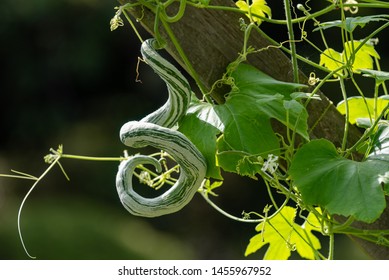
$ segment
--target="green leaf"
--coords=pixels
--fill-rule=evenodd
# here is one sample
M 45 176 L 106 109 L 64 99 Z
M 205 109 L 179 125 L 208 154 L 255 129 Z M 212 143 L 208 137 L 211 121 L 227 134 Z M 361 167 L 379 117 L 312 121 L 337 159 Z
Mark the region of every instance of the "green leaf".
M 218 141 L 217 165 L 222 166 L 225 171 L 230 172 L 236 173 L 242 176 L 247 176 L 253 179 L 257 179 L 256 175 L 261 169 L 264 162 L 262 157 L 250 154 L 246 152 L 234 150 L 230 150 L 230 148 L 224 140 L 224 136 L 221 136 Z
M 263 222 L 256 226 L 256 230 L 260 233 L 251 238 L 245 252 L 245 256 L 253 253 L 262 248 L 264 245 L 269 244 L 269 246 L 264 257 L 267 260 L 285 260 L 289 258 L 292 251 L 296 250 L 301 257 L 308 259 L 315 259 L 316 251 L 321 248 L 320 242 L 316 236 L 311 233 L 313 226 L 307 226 L 306 222 L 302 227 L 294 222 L 296 214 L 296 210 L 286 205 L 278 214 L 270 219 Z M 312 224 L 318 224 L 314 216 L 310 215 L 307 220 L 312 222 Z
M 370 77 L 376 79 L 377 83 L 381 84 L 382 83 L 387 80 L 389 80 L 389 72 L 373 70 L 369 69 L 360 69 L 360 72 L 364 74 L 363 76 L 368 77 Z
M 253 106 L 247 105 L 252 103 L 253 99 L 237 97 L 227 104 L 218 106 L 216 110 L 218 114 L 225 124 L 224 135 L 224 141 L 226 145 L 222 145 L 229 150 L 241 151 L 249 154 L 260 155 L 266 155 L 270 153 L 279 154 L 279 148 L 278 139 L 273 131 L 268 117 L 263 113 L 259 111 Z M 219 151 L 225 151 L 223 150 L 219 147 Z
M 313 30 L 313 31 L 324 30 L 329 28 L 336 27 L 345 28 L 345 30 L 349 32 L 353 32 L 355 28 L 359 26 L 362 28 L 368 23 L 374 21 L 388 21 L 389 15 L 381 14 L 383 15 L 377 15 L 358 17 L 347 17 L 344 21 L 338 20 L 326 22 L 321 23 L 318 27 Z
M 223 133 L 223 137 L 218 140 L 218 163 L 226 170 L 253 177 L 254 173 L 258 166 L 253 166 L 251 169 L 247 164 L 258 156 L 266 158 L 268 154 L 278 155 L 280 147 L 278 138 L 272 128 L 270 120 L 272 118 L 276 119 L 308 140 L 307 113 L 303 105 L 292 99 L 290 95 L 303 85 L 297 84 L 287 83 L 276 80 L 259 71 L 253 67 L 241 63 L 231 75 L 235 82 L 234 89 L 227 97 L 225 103 L 214 107 L 215 112 L 224 126 Z M 256 159 L 254 161 L 254 165 L 257 165 Z
M 209 178 L 213 178 L 219 180 L 223 179 L 220 172 L 220 167 L 217 166 L 216 161 L 216 145 L 217 135 L 220 134 L 220 129 L 223 129 L 222 125 L 219 120 L 217 115 L 214 112 L 212 105 L 199 101 L 196 97 L 192 97 L 192 101 L 185 116 L 180 120 L 179 127 L 179 131 L 186 135 L 197 147 L 206 159 L 207 165 L 207 171 L 206 176 Z
M 384 155 L 389 155 L 389 122 L 385 121 L 379 124 L 376 131 L 371 138 L 371 147 L 369 156 Z
M 313 99 L 321 101 L 322 100 L 320 96 L 317 94 L 313 94 L 305 92 L 295 92 L 290 95 L 291 97 L 292 98 L 296 100 L 305 99 Z
M 343 158 L 338 154 L 334 145 L 326 140 L 322 139 L 311 141 L 298 150 L 292 161 L 289 173 L 300 193 L 305 204 L 312 205 L 318 205 L 324 207 L 332 214 L 337 214 L 345 216 L 353 216 L 358 220 L 370 223 L 376 220 L 380 215 L 386 206 L 385 195 L 382 184 L 382 179 L 386 174 L 389 169 L 389 154 L 369 156 L 364 162 L 358 162 Z M 385 184 L 385 191 L 389 192 L 389 186 Z
M 374 121 L 374 107 L 377 106 L 377 115 L 380 115 L 383 110 L 385 109 L 389 102 L 387 99 L 381 97 L 377 98 L 376 105 L 374 98 L 365 98 L 359 96 L 355 97 L 351 97 L 347 99 L 349 110 L 349 123 L 353 124 L 357 123 L 357 120 L 362 118 L 371 119 Z M 337 110 L 344 115 L 346 114 L 346 109 L 345 102 L 341 101 L 337 106 Z

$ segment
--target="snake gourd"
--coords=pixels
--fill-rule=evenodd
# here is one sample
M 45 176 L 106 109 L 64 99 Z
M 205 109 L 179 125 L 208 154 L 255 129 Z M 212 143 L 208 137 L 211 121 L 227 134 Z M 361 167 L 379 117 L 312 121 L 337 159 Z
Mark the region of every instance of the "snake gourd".
M 190 102 L 192 92 L 186 79 L 173 65 L 160 56 L 154 47 L 155 39 L 150 39 L 143 42 L 141 48 L 141 53 L 144 60 L 166 83 L 169 96 L 167 102 L 157 110 L 138 121 L 130 121 L 124 124 L 120 131 L 120 139 L 125 145 L 136 148 L 151 146 L 166 152 L 180 165 L 180 174 L 178 179 L 171 188 L 159 196 L 151 198 L 146 198 L 134 191 L 132 183 L 133 174 L 136 167 L 141 164 L 152 164 L 158 172 L 163 171 L 160 162 L 151 156 L 135 155 L 120 163 L 116 179 L 116 185 L 119 197 L 123 205 L 131 214 L 146 217 L 154 217 L 177 212 L 189 203 L 200 186 L 205 176 L 207 167 L 204 157 L 192 142 L 183 134 L 176 130 L 172 129 L 186 112 Z

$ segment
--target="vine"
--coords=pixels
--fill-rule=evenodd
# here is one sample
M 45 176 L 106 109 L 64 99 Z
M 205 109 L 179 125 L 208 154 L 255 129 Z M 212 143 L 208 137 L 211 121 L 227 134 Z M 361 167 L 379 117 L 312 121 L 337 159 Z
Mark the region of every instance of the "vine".
M 223 215 L 238 222 L 255 223 L 257 233 L 249 241 L 245 255 L 253 254 L 269 243 L 265 259 L 288 259 L 294 250 L 304 259 L 334 259 L 334 234 L 348 234 L 384 246 L 389 246 L 389 229 L 363 230 L 354 226 L 354 221 L 374 223 L 387 206 L 385 200 L 389 190 L 389 124 L 387 117 L 389 106 L 388 90 L 385 83 L 389 78 L 389 73 L 382 70 L 379 62 L 380 56 L 375 48 L 380 34 L 389 27 L 389 15 L 356 16 L 364 8 L 389 8 L 388 2 L 367 0 L 332 0 L 321 10 L 313 11 L 308 0 L 303 4 L 295 4 L 288 0 L 284 1 L 285 19 L 273 19 L 270 5 L 265 0 L 237 1 L 235 6 L 217 6 L 206 0 L 151 0 L 138 0 L 118 7 L 110 25 L 112 31 L 125 24 L 121 16 L 125 17 L 141 42 L 143 59 L 166 83 L 169 91 L 169 100 L 163 107 L 139 121 L 130 121 L 121 128 L 121 139 L 125 145 L 136 147 L 151 145 L 162 151 L 146 156 L 141 155 L 101 158 L 64 154 L 61 146 L 44 158 L 50 166 L 38 177 L 20 172 L 2 176 L 35 181 L 21 203 L 17 220 L 20 239 L 27 254 L 31 257 L 23 240 L 21 228 L 21 213 L 26 200 L 39 182 L 57 164 L 66 176 L 59 159 L 120 161 L 116 183 L 120 198 L 125 208 L 132 214 L 153 217 L 178 211 L 188 203 L 197 191 L 210 206 Z M 206 88 L 171 28 L 171 24 L 178 22 L 183 18 L 188 7 L 199 9 L 210 9 L 241 14 L 240 26 L 244 35 L 242 50 L 209 92 Z M 255 211 L 243 212 L 241 217 L 232 215 L 211 200 L 223 183 L 223 172 L 229 172 L 255 179 L 262 178 L 271 202 L 259 214 Z M 344 132 L 340 148 L 325 139 L 311 139 L 310 133 L 326 112 L 309 128 L 307 122 L 309 114 L 307 107 L 313 99 L 321 101 L 319 93 L 323 86 L 329 82 L 338 84 L 342 100 L 337 106 L 338 111 L 345 116 Z M 282 82 L 274 79 L 246 63 L 249 57 L 268 50 L 275 47 L 291 55 L 293 83 Z M 167 40 L 171 41 L 202 94 L 200 99 L 192 93 L 186 80 L 177 69 L 161 57 L 155 49 L 165 48 Z M 131 17 L 134 8 L 154 13 L 153 29 L 155 40 L 143 40 Z M 133 175 L 143 184 L 159 190 L 164 184 L 173 186 L 160 197 L 146 199 L 138 195 L 132 188 Z M 288 35 L 288 41 L 278 42 L 260 29 L 261 24 L 285 25 Z M 336 51 L 326 39 L 327 29 L 338 29 L 344 50 Z M 299 43 L 306 43 L 320 55 L 320 61 L 311 61 L 298 53 Z M 232 89 L 221 103 L 212 95 L 214 87 L 227 83 Z M 252 48 L 248 43 L 254 32 L 269 41 L 269 46 L 259 49 Z M 374 80 L 373 96 L 364 93 L 355 76 Z M 355 124 L 365 130 L 357 143 L 348 143 L 350 126 Z M 381 25 L 358 40 L 353 32 L 373 22 Z M 307 85 L 301 84 L 299 65 L 306 64 L 316 69 L 308 75 Z M 328 256 L 321 253 L 322 245 L 314 232 L 328 237 Z M 340 19 L 322 23 L 318 18 L 331 13 L 338 13 Z M 285 134 L 273 130 L 270 119 L 275 119 L 285 127 Z M 310 32 L 319 32 L 323 48 L 310 40 Z M 283 194 L 284 200 L 280 204 L 274 197 L 274 193 Z M 349 82 L 359 96 L 351 96 Z M 146 164 L 152 164 L 158 172 L 147 169 Z M 314 30 L 308 30 L 307 22 L 313 22 Z M 300 39 L 295 36 L 296 25 L 301 33 Z M 296 223 L 296 218 L 302 218 L 303 224 Z M 167 38 L 161 34 L 161 28 L 165 31 Z M 175 162 L 169 167 L 167 161 Z M 179 179 L 173 176 L 179 172 Z M 344 215 L 344 220 L 336 219 Z M 143 17 L 135 20 L 142 22 Z

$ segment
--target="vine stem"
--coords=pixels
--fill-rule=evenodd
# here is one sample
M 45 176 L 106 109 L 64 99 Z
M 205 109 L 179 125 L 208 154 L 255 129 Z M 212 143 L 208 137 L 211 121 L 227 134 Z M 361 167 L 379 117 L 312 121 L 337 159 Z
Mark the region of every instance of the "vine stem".
M 36 257 L 32 256 L 27 249 L 22 235 L 21 226 L 21 214 L 26 201 L 29 196 L 35 188 L 37 185 L 48 173 L 58 162 L 61 157 L 60 154 L 41 175 L 39 178 L 37 178 L 35 182 L 24 197 L 19 208 L 17 218 L 17 223 L 19 236 L 24 250 L 28 257 L 32 259 L 36 259 Z
M 174 34 L 168 23 L 163 20 L 162 19 L 162 23 L 165 29 L 165 30 L 176 49 L 187 68 L 190 74 L 195 81 L 206 101 L 211 104 L 213 103 L 209 96 L 205 93 L 207 92 L 206 88 L 202 82 L 201 82 L 199 77 L 193 66 L 186 55 Z
M 375 59 L 375 63 L 378 71 L 381 71 L 381 67 L 379 61 L 380 60 L 376 57 L 373 59 Z M 382 83 L 383 90 L 385 95 L 388 95 L 388 91 L 384 80 Z
M 32 180 L 36 181 L 38 178 L 29 174 L 24 173 L 13 170 L 10 171 L 21 175 L 14 175 L 4 174 L 0 174 L 0 177 L 3 177 L 17 179 L 21 179 Z
M 334 233 L 331 233 L 329 236 L 329 247 L 328 260 L 333 260 L 334 258 Z
M 217 211 L 228 218 L 239 222 L 250 223 L 260 223 L 264 221 L 266 219 L 250 219 L 240 218 L 228 213 L 215 204 L 214 202 L 210 200 L 208 196 L 205 192 L 205 191 L 200 189 L 199 192 L 207 203 L 211 206 Z
M 348 104 L 347 95 L 344 82 L 344 79 L 340 77 L 339 79 L 342 95 L 345 105 L 345 118 L 344 133 L 342 141 L 342 151 L 345 151 L 347 147 L 347 143 L 349 127 L 349 108 Z
M 359 86 L 357 82 L 354 77 L 354 75 L 351 75 L 351 80 L 358 92 L 361 96 L 365 105 L 366 109 L 368 113 L 370 122 L 372 123 L 373 121 L 372 122 L 372 117 L 367 101 L 365 96 L 363 92 Z
M 374 91 L 374 120 L 377 120 L 378 114 L 378 98 L 379 88 L 380 84 L 376 81 Z
M 241 13 L 243 15 L 248 13 L 235 7 L 211 5 L 205 5 L 196 3 L 188 2 L 187 5 L 193 6 L 197 8 L 201 8 L 205 9 L 216 10 Z M 334 4 L 332 4 L 316 12 L 307 17 L 301 17 L 293 19 L 292 18 L 292 23 L 297 23 L 305 21 L 314 17 L 318 17 L 331 11 L 336 7 Z M 283 25 L 287 24 L 286 20 L 276 19 L 267 18 L 256 14 L 251 12 L 252 16 L 259 18 L 263 21 L 273 24 Z
M 126 11 L 124 10 L 123 9 L 123 13 L 130 25 L 133 30 L 140 41 L 141 42 L 145 41 L 142 38 L 135 25 L 132 21 L 130 17 Z
M 282 45 L 286 42 L 281 42 L 281 43 L 276 41 L 260 29 L 259 27 L 255 26 L 257 28 L 255 28 L 258 33 L 272 44 L 275 48 L 279 48 L 284 51 L 290 54 L 293 52 L 286 47 Z M 331 72 L 330 70 L 325 67 L 322 66 L 296 53 L 296 55 L 295 55 L 297 59 L 307 64 L 308 65 L 312 66 L 319 70 L 321 70 L 325 72 Z
M 162 15 L 163 17 L 166 22 L 173 23 L 179 21 L 183 16 L 186 9 L 187 0 L 180 0 L 179 9 L 176 15 L 172 16 L 167 15 L 166 10 L 166 8 L 172 4 L 176 0 L 170 0 L 162 4 L 164 8 L 162 11 Z
M 230 214 L 218 206 L 211 200 L 209 198 L 203 186 L 204 186 L 205 181 L 204 179 L 203 185 L 199 188 L 198 192 L 201 194 L 205 201 L 217 211 L 228 218 L 239 222 L 250 223 L 262 223 L 272 219 L 275 216 L 286 206 L 289 200 L 289 198 L 288 198 L 284 201 L 280 207 L 277 207 L 277 205 L 274 200 L 270 190 L 268 190 L 273 204 L 277 208 L 276 211 L 269 216 L 268 215 L 267 211 L 264 212 L 266 212 L 265 216 L 259 215 L 261 214 L 256 213 L 254 213 L 262 218 L 260 219 L 254 219 L 240 218 Z M 248 213 L 252 213 L 254 212 L 250 212 Z
M 30 254 L 26 246 L 25 242 L 23 238 L 21 226 L 21 217 L 24 206 L 28 198 L 33 191 L 36 187 L 42 180 L 51 170 L 57 163 L 68 181 L 70 177 L 68 177 L 59 161 L 62 158 L 76 159 L 80 160 L 99 161 L 120 161 L 126 159 L 122 157 L 99 157 L 83 156 L 66 154 L 62 154 L 62 146 L 60 146 L 58 150 L 50 149 L 51 153 L 45 157 L 45 161 L 50 163 L 49 167 L 38 177 L 33 176 L 22 172 L 11 170 L 13 172 L 19 175 L 0 174 L 0 177 L 23 179 L 33 180 L 35 181 L 24 197 L 20 205 L 17 216 L 17 225 L 19 237 L 23 248 L 28 257 L 34 260 L 36 257 Z
M 126 157 L 102 157 L 84 156 L 67 154 L 63 154 L 59 157 L 64 158 L 81 160 L 96 161 L 121 161 L 126 159 Z
M 172 16 L 168 16 L 166 13 L 166 8 L 175 1 L 170 0 L 162 4 L 160 4 L 155 7 L 151 5 L 148 5 L 147 1 L 139 1 L 140 4 L 144 5 L 149 8 L 153 11 L 155 15 L 154 28 L 154 33 L 155 37 L 162 47 L 165 43 L 165 41 L 162 37 L 159 31 L 159 22 L 161 22 L 166 32 L 176 49 L 179 55 L 183 61 L 189 73 L 195 81 L 204 98 L 208 103 L 213 104 L 212 99 L 205 93 L 207 92 L 206 88 L 199 78 L 199 76 L 193 67 L 190 61 L 185 54 L 182 48 L 169 25 L 169 23 L 173 23 L 180 20 L 184 14 L 187 3 L 187 0 L 181 0 L 180 3 L 179 10 L 176 15 Z M 135 32 L 140 41 L 143 42 L 143 40 L 140 35 L 127 13 L 123 13 Z
M 357 149 L 361 143 L 362 143 L 374 132 L 375 128 L 378 124 L 380 119 L 383 117 L 387 110 L 389 110 L 389 104 L 387 104 L 378 117 L 374 121 L 373 125 L 365 131 L 364 135 L 350 148 L 346 151 L 346 153 L 344 157 L 348 157 L 353 151 Z
M 291 57 L 293 68 L 293 80 L 295 83 L 299 83 L 299 71 L 296 54 L 296 46 L 293 27 L 291 9 L 290 1 L 288 0 L 284 0 L 284 6 L 287 23 L 287 26 L 289 38 L 289 42 L 291 53 Z

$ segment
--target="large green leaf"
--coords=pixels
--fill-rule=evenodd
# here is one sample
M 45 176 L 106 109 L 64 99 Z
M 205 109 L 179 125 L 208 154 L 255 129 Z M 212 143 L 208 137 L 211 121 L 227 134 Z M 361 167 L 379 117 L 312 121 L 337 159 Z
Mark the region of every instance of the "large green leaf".
M 290 96 L 303 85 L 278 81 L 248 65 L 240 64 L 231 75 L 234 81 L 233 90 L 227 95 L 225 104 L 219 105 L 214 105 L 202 102 L 194 97 L 186 114 L 179 124 L 179 130 L 192 140 L 206 158 L 208 163 L 208 172 L 206 176 L 221 179 L 219 166 L 225 170 L 254 178 L 260 169 L 263 162 L 261 158 L 265 158 L 270 154 L 278 155 L 280 150 L 279 140 L 272 128 L 270 120 L 275 119 L 308 140 L 307 112 L 303 105 Z
M 292 161 L 289 173 L 302 196 L 304 203 L 311 205 L 317 205 L 325 207 L 332 214 L 337 214 L 347 216 L 353 215 L 357 220 L 368 222 L 372 222 L 378 218 L 386 206 L 385 197 L 385 192 L 389 193 L 389 186 L 386 179 L 388 177 L 389 165 L 389 154 L 370 155 L 364 162 L 358 162 L 343 158 L 338 154 L 334 145 L 326 140 L 322 139 L 320 140 L 314 140 L 304 145 L 296 154 Z
M 214 109 L 219 118 L 224 125 L 223 136 L 219 142 L 218 149 L 219 162 L 230 171 L 235 166 L 234 172 L 244 175 L 254 176 L 254 173 L 246 174 L 247 170 L 257 171 L 258 166 L 249 167 L 247 159 L 253 156 L 256 157 L 260 156 L 265 157 L 269 154 L 279 155 L 279 140 L 272 128 L 270 120 L 271 118 L 278 120 L 290 129 L 295 131 L 307 140 L 309 137 L 307 131 L 307 113 L 304 107 L 290 96 L 294 92 L 303 86 L 302 85 L 278 81 L 248 65 L 240 64 L 235 71 L 231 75 L 234 80 L 234 86 L 232 91 L 228 94 L 225 104 L 215 106 Z M 247 167 L 243 173 L 238 167 L 243 163 Z
M 301 257 L 308 259 L 315 259 L 316 251 L 321 248 L 320 242 L 316 236 L 311 233 L 311 230 L 318 230 L 320 227 L 320 223 L 318 223 L 317 219 L 313 214 L 309 214 L 306 221 L 302 226 L 294 222 L 296 214 L 296 210 L 286 205 L 278 214 L 271 219 L 265 221 L 256 226 L 256 230 L 260 233 L 251 238 L 245 252 L 245 256 L 253 253 L 260 249 L 266 244 L 270 244 L 263 259 L 274 260 L 284 260 L 289 258 L 292 250 L 296 250 Z M 313 226 L 319 224 L 318 229 Z

